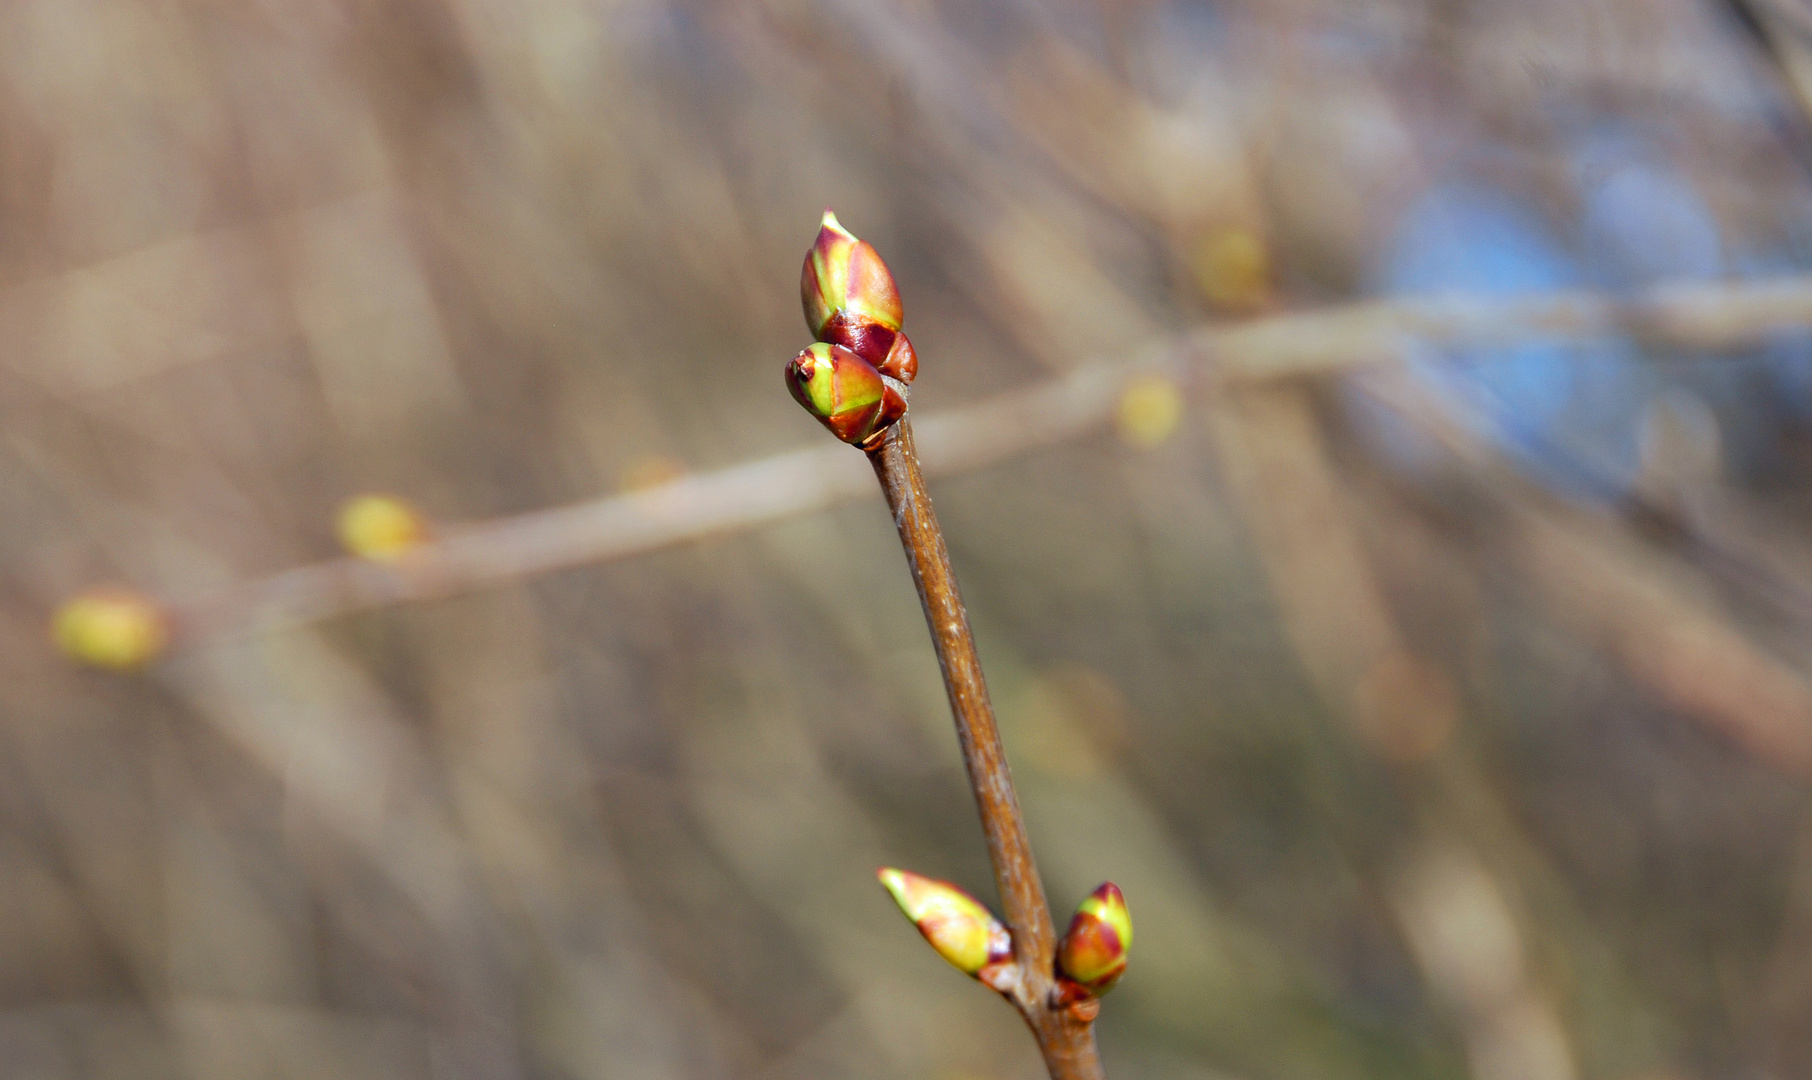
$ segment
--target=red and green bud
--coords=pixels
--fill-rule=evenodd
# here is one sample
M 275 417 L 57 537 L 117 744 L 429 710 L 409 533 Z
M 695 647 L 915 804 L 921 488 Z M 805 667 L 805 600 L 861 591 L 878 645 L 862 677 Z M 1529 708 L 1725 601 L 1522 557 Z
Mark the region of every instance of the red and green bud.
M 871 363 L 844 346 L 817 342 L 789 362 L 786 375 L 788 387 L 796 400 L 842 440 L 869 450 L 878 443 L 887 428 L 899 420 L 906 410 L 906 402 Z
M 876 874 L 906 915 L 938 953 L 957 968 L 1004 993 L 1014 974 L 1011 934 L 984 905 L 954 885 L 894 868 L 883 868 Z
M 1109 990 L 1124 972 L 1132 937 L 1130 917 L 1123 895 L 1112 882 L 1104 882 L 1081 903 L 1058 947 L 1057 967 L 1061 980 L 1059 995 L 1064 1001 L 1076 1001 L 1098 996 Z
M 816 340 L 849 348 L 886 375 L 909 384 L 916 374 L 917 361 L 909 341 L 899 332 L 903 318 L 901 302 L 892 275 L 873 246 L 849 233 L 827 208 L 818 235 L 805 260 L 801 280 L 801 295 L 808 324 Z

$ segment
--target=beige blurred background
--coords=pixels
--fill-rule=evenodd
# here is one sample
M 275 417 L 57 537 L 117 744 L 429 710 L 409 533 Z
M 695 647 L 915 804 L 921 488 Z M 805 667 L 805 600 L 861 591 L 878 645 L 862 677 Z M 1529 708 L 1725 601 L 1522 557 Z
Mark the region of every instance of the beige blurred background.
M 1249 319 L 1285 353 L 1316 332 L 1297 312 L 1459 290 L 1488 304 L 1513 294 L 1782 283 L 1788 299 L 1812 296 L 1812 129 L 1796 89 L 1812 17 L 1794 0 L 1733 6 L 1689 0 L 1056 0 L 993 4 L 608 0 L 8 0 L 0 20 L 0 1078 L 475 1080 L 692 1077 L 1031 1080 L 1041 1069 L 1019 1018 L 926 949 L 871 876 L 886 862 L 993 892 L 927 637 L 889 521 L 876 498 L 600 565 L 476 580 L 450 596 L 296 625 L 216 624 L 137 676 L 78 669 L 44 631 L 64 597 L 109 582 L 177 604 L 337 555 L 335 509 L 361 491 L 399 494 L 444 529 L 645 487 L 827 440 L 781 389 L 781 366 L 805 342 L 797 267 L 826 204 L 891 262 L 922 364 L 912 411 L 926 417 Z M 1099 1023 L 1116 1079 L 1789 1080 L 1812 1075 L 1812 500 L 1812 338 L 1713 302 L 1697 322 L 1433 343 L 1383 316 L 1367 340 L 1322 332 L 1315 376 L 1141 382 L 1078 436 L 935 483 L 1052 901 L 1061 914 L 1104 877 L 1125 889 L 1139 933 L 1130 971 Z

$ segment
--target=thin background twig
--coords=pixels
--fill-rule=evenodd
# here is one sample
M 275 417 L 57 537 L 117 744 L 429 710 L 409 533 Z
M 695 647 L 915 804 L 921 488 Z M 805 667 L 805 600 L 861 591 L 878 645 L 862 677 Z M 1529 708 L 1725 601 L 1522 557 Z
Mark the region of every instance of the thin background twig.
M 923 420 L 918 426 L 925 472 L 934 477 L 970 471 L 1087 434 L 1111 419 L 1124 386 L 1141 375 L 1164 375 L 1190 387 L 1200 380 L 1281 378 L 1403 361 L 1418 350 L 1552 337 L 1573 338 L 1626 334 L 1648 343 L 1716 351 L 1755 344 L 1775 332 L 1812 326 L 1812 279 L 1790 278 L 1752 283 L 1679 285 L 1629 299 L 1577 292 L 1509 299 L 1439 298 L 1371 302 L 1202 330 L 1148 347 L 1138 362 L 1088 364 L 1045 383 Z M 445 539 L 421 546 L 405 561 L 391 566 L 345 557 L 169 602 L 179 642 L 218 634 L 279 629 L 396 603 L 436 598 L 555 570 L 613 560 L 760 525 L 872 494 L 860 460 L 839 446 L 797 451 L 672 481 L 654 488 L 445 530 Z

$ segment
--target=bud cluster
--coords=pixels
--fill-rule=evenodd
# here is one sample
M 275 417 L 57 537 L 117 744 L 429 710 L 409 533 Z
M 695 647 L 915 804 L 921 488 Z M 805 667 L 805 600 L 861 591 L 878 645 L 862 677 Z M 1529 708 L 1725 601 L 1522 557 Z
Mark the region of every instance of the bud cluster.
M 1019 976 L 1011 933 L 985 906 L 955 885 L 894 868 L 882 868 L 877 875 L 901 909 L 938 953 L 960 970 L 1002 993 L 1009 993 Z M 1132 937 L 1130 918 L 1122 893 L 1112 882 L 1104 882 L 1080 904 L 1066 932 L 1057 945 L 1056 969 L 1057 985 L 1051 1004 L 1079 1008 L 1092 1014 L 1095 1000 L 1108 991 L 1123 974 Z
M 869 450 L 876 446 L 887 428 L 904 416 L 906 400 L 889 380 L 905 386 L 916 376 L 917 359 L 909 341 L 901 331 L 902 307 L 892 275 L 874 248 L 847 231 L 827 208 L 819 232 L 802 268 L 801 294 L 806 320 L 817 342 L 787 365 L 787 383 L 794 397 L 840 439 Z

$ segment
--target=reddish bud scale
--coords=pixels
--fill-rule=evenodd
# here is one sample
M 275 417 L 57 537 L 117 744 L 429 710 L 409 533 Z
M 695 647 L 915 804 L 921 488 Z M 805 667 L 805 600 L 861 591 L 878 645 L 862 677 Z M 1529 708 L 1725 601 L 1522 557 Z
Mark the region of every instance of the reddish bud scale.
M 840 439 L 868 450 L 879 441 L 886 429 L 905 415 L 906 403 L 899 393 L 886 383 L 880 372 L 857 354 L 841 346 L 819 342 L 802 351 L 787 367 L 787 385 L 794 398 Z
M 1061 977 L 1058 995 L 1061 1004 L 1100 996 L 1109 990 L 1125 971 L 1132 935 L 1130 916 L 1121 892 L 1112 882 L 1104 882 L 1080 904 L 1058 947 L 1057 967 Z
M 884 374 L 909 385 L 916 376 L 918 366 L 915 352 L 907 336 L 901 332 L 872 323 L 849 318 L 845 312 L 838 312 L 818 335 L 820 340 L 850 349 Z

